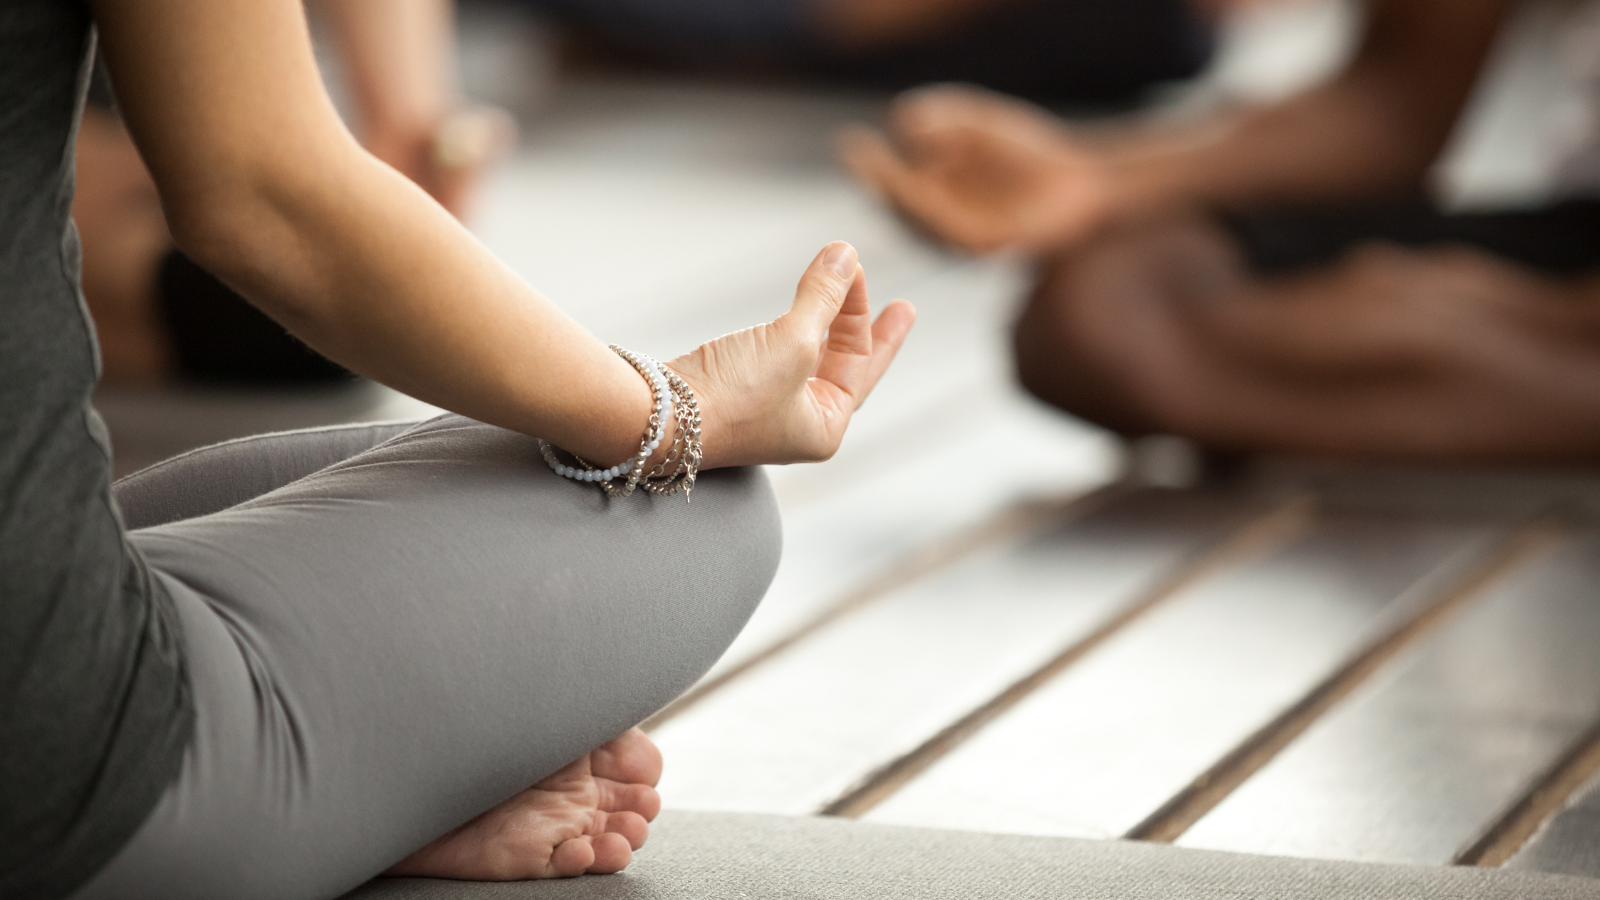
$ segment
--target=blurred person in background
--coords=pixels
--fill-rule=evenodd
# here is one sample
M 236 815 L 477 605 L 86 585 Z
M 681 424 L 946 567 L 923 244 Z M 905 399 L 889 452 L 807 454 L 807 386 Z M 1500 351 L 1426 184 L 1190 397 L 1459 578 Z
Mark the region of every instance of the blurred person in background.
M 1536 210 L 1442 214 L 1426 198 L 1427 181 L 1475 85 L 1514 0 L 1370 0 L 1360 48 L 1343 72 L 1316 88 L 1271 105 L 1226 109 L 1199 121 L 1079 131 L 1020 101 L 973 90 L 942 87 L 906 95 L 892 111 L 887 136 L 861 129 L 841 141 L 846 163 L 923 232 L 973 253 L 1009 248 L 1040 256 L 1042 275 L 1015 332 L 1016 364 L 1025 387 L 1050 403 L 1128 434 L 1174 433 L 1220 449 L 1431 461 L 1592 461 L 1600 448 L 1600 202 L 1600 19 L 1600 2 L 1576 7 L 1560 52 L 1588 86 L 1590 101 L 1583 137 L 1572 149 L 1551 203 Z
M 936 81 L 959 80 L 1042 100 L 1095 104 L 1128 104 L 1154 84 L 1188 78 L 1204 68 L 1214 49 L 1211 0 L 526 0 L 597 45 L 626 56 L 693 71 L 796 76 L 845 85 L 900 88 Z
M 83 289 L 101 341 L 104 381 L 120 385 L 155 385 L 174 381 L 267 385 L 310 385 L 343 382 L 351 373 L 314 352 L 173 246 L 155 185 L 117 113 L 113 88 L 102 64 L 97 66 L 77 140 L 77 185 L 73 211 L 83 248 Z M 452 0 L 316 0 L 307 10 L 325 22 L 353 107 L 353 127 L 372 154 L 418 184 L 456 217 L 464 215 L 483 172 L 515 139 L 511 118 L 499 110 L 465 104 L 457 89 Z

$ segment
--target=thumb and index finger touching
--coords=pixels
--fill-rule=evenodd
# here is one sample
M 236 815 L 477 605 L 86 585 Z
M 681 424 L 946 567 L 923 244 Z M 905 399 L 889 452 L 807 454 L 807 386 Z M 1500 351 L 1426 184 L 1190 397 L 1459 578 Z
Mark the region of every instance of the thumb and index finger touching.
M 836 386 L 860 405 L 889 366 L 913 326 L 917 312 L 907 300 L 896 300 L 884 309 L 876 321 L 872 320 L 865 275 L 854 247 L 845 242 L 835 242 L 823 248 L 802 277 L 793 306 L 784 318 L 808 341 L 815 341 L 821 348 L 813 376 Z

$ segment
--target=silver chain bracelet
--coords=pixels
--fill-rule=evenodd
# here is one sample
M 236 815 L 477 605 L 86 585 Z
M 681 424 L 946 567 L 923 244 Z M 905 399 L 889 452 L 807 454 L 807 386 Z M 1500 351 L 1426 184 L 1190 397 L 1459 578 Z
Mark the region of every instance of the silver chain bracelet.
M 667 496 L 683 491 L 688 502 L 702 458 L 700 435 L 701 422 L 697 397 L 679 375 L 649 357 L 610 344 L 611 349 L 631 365 L 644 377 L 652 392 L 653 408 L 638 452 L 622 463 L 604 470 L 570 452 L 575 465 L 561 462 L 554 445 L 541 439 L 537 440 L 541 454 L 552 471 L 565 478 L 599 484 L 609 497 L 627 497 L 641 486 L 651 493 Z M 676 434 L 664 459 L 654 470 L 646 472 L 645 464 L 660 446 L 669 414 L 675 418 Z
M 673 395 L 678 429 L 677 437 L 668 456 L 642 484 L 646 489 L 661 496 L 670 496 L 682 490 L 688 501 L 698 474 L 699 466 L 702 460 L 701 439 L 701 422 L 697 397 L 685 381 L 670 368 L 661 366 Z M 667 464 L 674 461 L 675 453 L 676 463 L 671 472 L 664 472 Z

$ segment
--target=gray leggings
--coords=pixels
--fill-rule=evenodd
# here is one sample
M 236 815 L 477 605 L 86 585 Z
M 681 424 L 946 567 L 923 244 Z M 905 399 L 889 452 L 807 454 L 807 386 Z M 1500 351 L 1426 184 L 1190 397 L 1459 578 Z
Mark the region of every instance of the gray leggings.
M 448 415 L 417 425 L 358 425 L 244 439 L 182 456 L 122 480 L 114 489 L 134 541 L 176 600 L 197 711 L 196 733 L 179 776 L 131 842 L 75 897 L 178 900 L 310 900 L 337 897 L 423 845 L 644 719 L 706 671 L 739 631 L 770 583 L 779 556 L 779 524 L 772 492 L 758 470 L 709 471 L 695 488 L 693 504 L 642 495 L 609 501 L 594 487 L 561 480 L 545 469 L 530 438 Z

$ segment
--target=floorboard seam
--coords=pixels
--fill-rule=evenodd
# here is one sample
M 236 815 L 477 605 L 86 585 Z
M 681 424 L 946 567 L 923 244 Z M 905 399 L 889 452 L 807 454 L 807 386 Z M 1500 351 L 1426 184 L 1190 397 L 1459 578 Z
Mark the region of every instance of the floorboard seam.
M 645 721 L 641 726 L 647 733 L 680 714 L 753 669 L 765 663 L 833 623 L 906 586 L 953 565 L 978 552 L 1010 540 L 1020 538 L 1088 514 L 1134 489 L 1130 482 L 1117 482 L 1070 498 L 1033 501 L 1013 505 L 973 526 L 941 539 L 903 557 L 899 562 L 847 594 L 750 658 L 709 679 L 704 680 Z
M 821 815 L 857 818 L 872 809 L 984 727 L 1120 631 L 1190 585 L 1218 571 L 1267 553 L 1303 531 L 1313 518 L 1315 503 L 1310 497 L 1294 497 L 1239 528 L 1219 542 L 1186 559 L 1156 585 L 1047 662 L 912 750 L 880 767 L 817 812 Z
M 1536 555 L 1553 548 L 1564 527 L 1555 518 L 1543 518 L 1516 529 L 1458 577 L 1453 579 L 1411 615 L 1357 653 L 1306 695 L 1235 748 L 1125 835 L 1128 839 L 1172 843 L 1333 707 L 1392 659 L 1433 632 L 1496 581 Z
M 1500 817 L 1491 824 L 1482 835 L 1453 859 L 1453 864 L 1483 867 L 1499 867 L 1514 857 L 1546 821 L 1564 808 L 1570 799 L 1600 768 L 1600 722 L 1597 722 L 1579 739 Z

